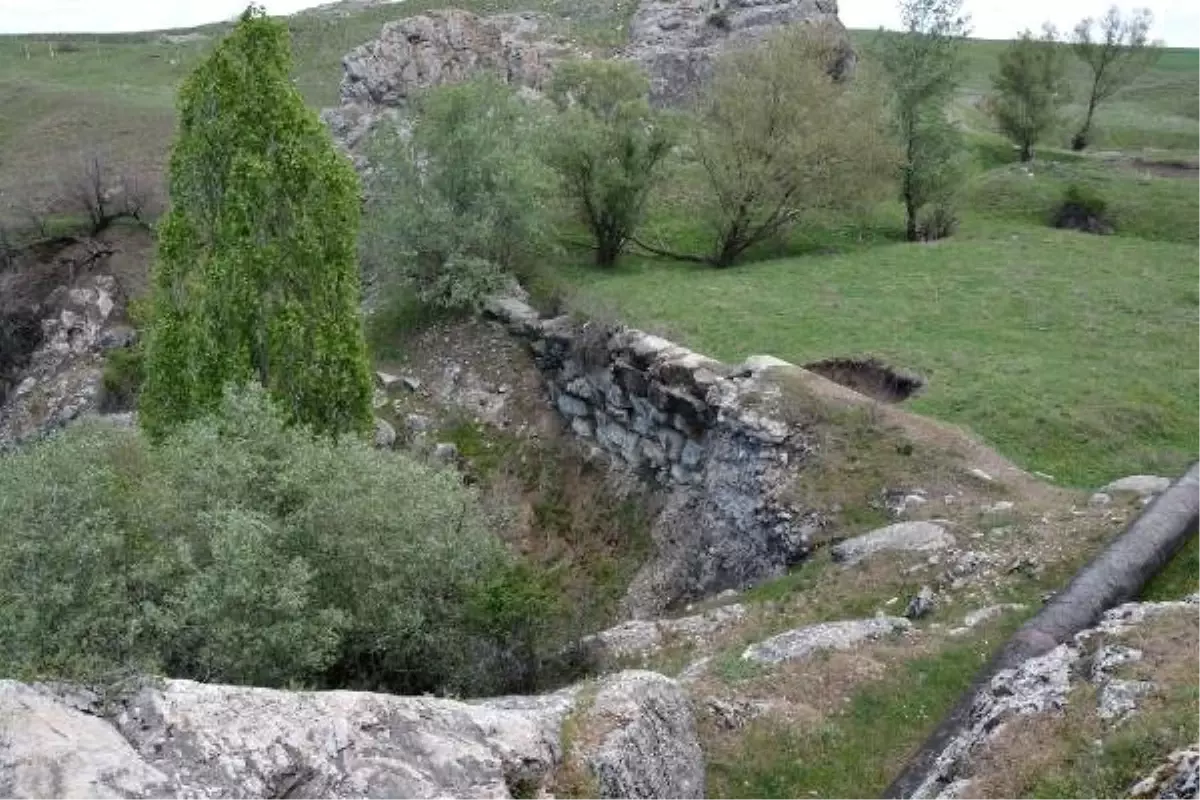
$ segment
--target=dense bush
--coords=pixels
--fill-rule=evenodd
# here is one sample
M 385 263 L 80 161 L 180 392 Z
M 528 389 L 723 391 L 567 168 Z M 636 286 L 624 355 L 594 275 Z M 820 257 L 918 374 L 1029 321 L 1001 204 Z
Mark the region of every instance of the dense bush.
M 427 467 L 402 455 L 375 451 L 353 437 L 334 442 L 285 424 L 281 413 L 257 390 L 226 395 L 219 415 L 187 424 L 158 446 L 150 446 L 139 432 L 98 422 L 80 424 L 23 451 L 0 457 L 0 651 L 0 675 L 99 678 L 128 671 L 147 671 L 204 680 L 255 684 L 475 693 L 530 689 L 537 685 L 540 653 L 553 648 L 546 638 L 556 615 L 552 586 L 510 555 L 455 474 Z
M 1080 184 L 1070 184 L 1065 191 L 1061 202 L 1053 214 L 1052 225 L 1058 228 L 1068 228 L 1096 234 L 1109 234 L 1114 232 L 1113 224 L 1107 213 L 1108 203 L 1100 193 L 1094 189 Z
M 1042 37 L 1035 39 L 1027 29 L 1000 54 L 998 72 L 993 77 L 993 93 L 986 99 L 985 109 L 997 126 L 1019 149 L 1021 162 L 1031 161 L 1033 157 L 1034 146 L 1060 123 L 1060 110 L 1069 98 L 1069 83 L 1067 75 L 1067 50 L 1059 45 L 1054 27 L 1046 25 Z
M 382 133 L 372 144 L 372 175 L 361 249 L 367 271 L 386 285 L 396 277 L 430 307 L 449 310 L 469 310 L 506 283 L 510 275 L 524 276 L 535 256 L 548 246 L 550 235 L 545 204 L 550 189 L 549 174 L 534 152 L 537 109 L 495 78 L 480 78 L 463 84 L 430 89 L 417 98 L 412 131 Z

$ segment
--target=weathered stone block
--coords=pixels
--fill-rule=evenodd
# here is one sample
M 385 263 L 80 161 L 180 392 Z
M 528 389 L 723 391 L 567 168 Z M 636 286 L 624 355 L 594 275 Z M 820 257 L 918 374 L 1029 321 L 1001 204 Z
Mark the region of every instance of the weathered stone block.
M 556 404 L 561 413 L 568 417 L 582 417 L 587 416 L 591 413 L 591 409 L 585 401 L 567 392 L 560 392 L 557 398 Z

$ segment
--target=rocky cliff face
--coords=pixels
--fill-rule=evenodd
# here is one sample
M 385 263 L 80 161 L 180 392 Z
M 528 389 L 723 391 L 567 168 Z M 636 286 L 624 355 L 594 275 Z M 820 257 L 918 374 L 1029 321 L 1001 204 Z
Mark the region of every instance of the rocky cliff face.
M 780 27 L 795 24 L 827 24 L 843 35 L 845 30 L 837 16 L 837 0 L 649 0 L 640 5 L 631 23 L 629 44 L 624 55 L 640 63 L 651 78 L 651 101 L 661 105 L 684 105 L 710 77 L 715 61 L 728 50 L 755 46 Z M 840 75 L 853 70 L 855 53 L 843 37 L 844 46 L 833 70 Z
M 678 684 L 656 673 L 629 671 L 605 678 L 595 687 L 574 687 L 545 696 L 500 698 L 472 703 L 426 697 L 403 697 L 357 692 L 292 692 L 171 680 L 148 686 L 120 701 L 103 703 L 86 689 L 0 681 L 0 795 L 7 797 L 488 797 L 533 796 L 549 788 L 567 757 L 586 772 L 599 797 L 698 797 L 704 794 L 704 769 L 691 710 Z M 562 731 L 568 720 L 580 735 L 566 742 Z
M 549 16 L 533 13 L 504 14 L 484 17 L 454 9 L 435 11 L 386 23 L 378 38 L 354 49 L 344 57 L 339 107 L 324 110 L 322 116 L 338 141 L 356 156 L 367 133 L 382 121 L 397 118 L 414 92 L 433 86 L 457 83 L 479 74 L 489 74 L 514 85 L 539 91 L 559 61 L 587 54 L 564 37 L 552 34 Z M 728 48 L 753 46 L 779 27 L 796 23 L 829 25 L 843 33 L 835 0 L 648 0 L 639 7 L 630 25 L 630 42 L 615 55 L 639 63 L 651 79 L 651 101 L 661 106 L 686 103 L 710 75 L 714 61 Z M 852 70 L 855 56 L 847 41 L 835 69 L 839 74 Z

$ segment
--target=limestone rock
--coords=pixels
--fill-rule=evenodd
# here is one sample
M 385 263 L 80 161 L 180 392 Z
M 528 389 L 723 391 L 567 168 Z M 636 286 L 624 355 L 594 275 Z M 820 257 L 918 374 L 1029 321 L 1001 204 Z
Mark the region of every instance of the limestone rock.
M 498 698 L 470 703 L 430 697 L 402 697 L 350 691 L 297 692 L 169 680 L 147 685 L 115 706 L 108 718 L 78 691 L 0 681 L 0 794 L 10 797 L 70 796 L 75 797 L 504 797 L 540 791 L 553 769 L 562 762 L 562 725 L 581 700 L 578 687 L 540 696 Z M 690 707 L 678 684 L 656 673 L 624 672 L 602 680 L 594 702 L 579 712 L 594 732 L 574 755 L 594 770 L 603 797 L 703 797 L 704 768 Z
M 685 104 L 709 78 L 715 62 L 726 50 L 755 46 L 781 27 L 795 23 L 832 25 L 839 32 L 845 31 L 838 19 L 836 0 L 659 0 L 649 0 L 640 4 L 630 24 L 630 42 L 624 54 L 641 64 L 651 76 L 651 101 L 661 105 Z M 853 70 L 855 57 L 847 39 L 836 63 L 830 66 L 838 75 Z
M 636 671 L 627 671 L 603 682 L 593 702 L 575 722 L 583 733 L 578 750 L 572 756 L 585 763 L 596 780 L 601 798 L 688 798 L 705 796 L 704 758 L 700 747 L 690 702 L 678 683 L 657 673 Z
M 102 353 L 113 314 L 119 303 L 119 289 L 115 278 L 106 274 L 94 274 L 82 279 L 74 287 L 59 286 L 42 305 L 49 313 L 41 319 L 41 337 L 39 345 L 31 354 L 23 373 L 24 378 L 0 409 L 0 447 L 13 445 L 70 422 L 95 406 L 99 396 L 103 362 Z
M 374 424 L 373 443 L 375 447 L 382 449 L 389 449 L 393 447 L 396 439 L 396 432 L 392 425 L 385 420 L 375 417 Z
M 584 643 L 595 648 L 600 656 L 606 658 L 626 658 L 645 654 L 660 648 L 668 639 L 679 638 L 701 643 L 722 630 L 743 620 L 749 609 L 737 603 L 715 608 L 699 614 L 673 619 L 643 620 L 630 620 L 586 638 Z
M 880 616 L 875 618 L 822 623 L 785 632 L 748 648 L 742 654 L 742 659 L 758 663 L 773 664 L 806 659 L 821 650 L 846 650 L 866 641 L 877 640 L 895 633 L 910 630 L 912 626 L 906 618 Z
M 1129 798 L 1196 798 L 1200 792 L 1200 744 L 1173 752 L 1149 775 L 1133 786 L 1129 792 Z
M 926 585 L 921 588 L 917 595 L 912 598 L 908 604 L 905 611 L 905 616 L 910 619 L 917 619 L 927 615 L 933 611 L 935 604 L 935 596 L 932 588 Z
M 966 614 L 963 619 L 963 625 L 969 629 L 1009 611 L 1020 611 L 1026 608 L 1025 604 L 1013 603 L 1003 603 L 988 606 Z
M 108 798 L 145 795 L 167 785 L 166 776 L 148 764 L 112 726 L 100 718 L 83 713 L 31 687 L 9 680 L 0 680 L 0 797 L 32 797 Z
M 1170 478 L 1148 475 L 1133 475 L 1114 480 L 1099 491 L 1110 494 L 1119 493 L 1131 493 L 1146 497 L 1162 493 L 1168 489 L 1171 483 Z
M 878 552 L 894 551 L 930 552 L 953 546 L 956 541 L 943 527 L 934 523 L 922 521 L 900 522 L 844 541 L 832 547 L 831 553 L 834 560 L 848 564 L 852 564 Z

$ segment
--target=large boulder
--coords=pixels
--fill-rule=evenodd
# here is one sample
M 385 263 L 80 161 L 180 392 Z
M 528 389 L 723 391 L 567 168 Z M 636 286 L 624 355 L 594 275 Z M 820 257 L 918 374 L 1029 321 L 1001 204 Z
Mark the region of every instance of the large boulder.
M 322 116 L 338 142 L 352 153 L 374 127 L 386 118 L 398 119 L 415 92 L 431 87 L 458 83 L 486 73 L 511 84 L 540 89 L 555 62 L 578 52 L 562 39 L 545 33 L 547 17 L 534 13 L 513 13 L 484 17 L 450 8 L 385 23 L 378 38 L 359 46 L 343 57 L 343 76 L 340 88 L 340 107 L 325 110 Z
M 624 54 L 644 66 L 651 79 L 651 98 L 657 105 L 676 105 L 688 102 L 711 75 L 715 60 L 728 49 L 754 46 L 781 27 L 797 23 L 829 25 L 844 37 L 837 61 L 830 66 L 835 75 L 847 74 L 853 70 L 856 58 L 837 16 L 837 0 L 650 0 L 640 5 L 630 25 L 630 42 Z
M 148 685 L 121 701 L 104 703 L 80 690 L 0 681 L 0 795 L 8 797 L 493 797 L 528 796 L 541 790 L 564 757 L 562 729 L 568 715 L 602 713 L 609 727 L 579 755 L 605 793 L 600 796 L 692 796 L 703 787 L 703 765 L 686 696 L 674 681 L 652 673 L 620 673 L 601 681 L 595 701 L 584 712 L 578 686 L 542 696 L 500 698 L 478 702 L 345 691 L 297 692 L 170 680 Z M 639 748 L 621 756 L 625 744 Z

